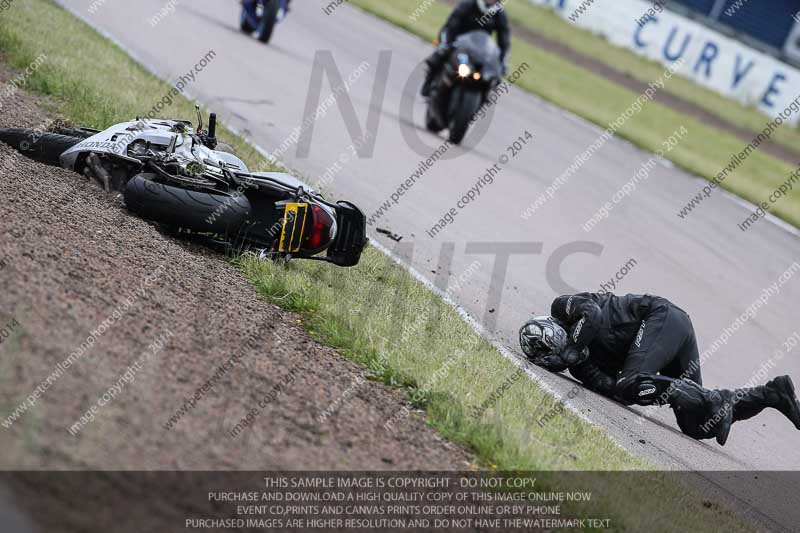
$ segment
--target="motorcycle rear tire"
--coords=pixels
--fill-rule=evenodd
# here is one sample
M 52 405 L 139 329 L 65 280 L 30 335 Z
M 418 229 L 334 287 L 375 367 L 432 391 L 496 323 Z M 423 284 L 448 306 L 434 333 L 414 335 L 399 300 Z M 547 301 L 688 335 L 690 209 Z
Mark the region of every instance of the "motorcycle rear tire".
M 68 149 L 81 142 L 83 138 L 53 133 L 42 133 L 35 130 L 13 128 L 11 129 L 0 129 L 0 142 L 7 144 L 22 154 L 38 162 L 55 166 L 60 166 L 60 155 Z
M 263 43 L 268 43 L 270 40 L 277 22 L 277 18 L 280 6 L 279 0 L 265 0 L 264 12 L 256 32 L 257 32 L 256 36 L 259 41 Z
M 129 180 L 126 186 L 124 196 L 126 207 L 131 211 L 146 220 L 157 222 L 170 227 L 220 235 L 235 233 L 246 220 L 251 210 L 250 201 L 244 195 L 234 196 L 196 191 L 157 182 L 157 175 L 150 173 L 140 173 Z
M 471 121 L 479 109 L 482 102 L 482 96 L 481 92 L 475 89 L 460 87 L 456 87 L 451 96 L 454 106 L 451 120 L 449 126 L 449 142 L 456 145 L 460 145 L 464 138 L 470 125 Z
M 98 130 L 94 130 L 86 128 L 76 128 L 61 127 L 54 129 L 52 133 L 79 138 L 84 140 L 101 132 Z

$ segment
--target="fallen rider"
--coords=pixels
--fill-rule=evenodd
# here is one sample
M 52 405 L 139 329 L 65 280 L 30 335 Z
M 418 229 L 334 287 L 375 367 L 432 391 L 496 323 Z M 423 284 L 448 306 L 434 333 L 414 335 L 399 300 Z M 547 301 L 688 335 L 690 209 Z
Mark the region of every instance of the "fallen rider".
M 554 372 L 567 370 L 589 389 L 628 405 L 668 405 L 673 409 L 680 429 L 687 435 L 696 439 L 715 438 L 720 445 L 724 445 L 733 422 L 749 419 L 768 407 L 779 410 L 800 430 L 800 408 L 790 376 L 778 376 L 764 385 L 749 388 L 709 390 L 703 387 L 697 343 L 692 323 L 688 314 L 665 298 L 649 295 L 616 296 L 612 294 L 582 293 L 561 296 L 552 301 L 551 316 L 536 317 L 525 323 L 520 330 L 521 349 L 533 363 Z

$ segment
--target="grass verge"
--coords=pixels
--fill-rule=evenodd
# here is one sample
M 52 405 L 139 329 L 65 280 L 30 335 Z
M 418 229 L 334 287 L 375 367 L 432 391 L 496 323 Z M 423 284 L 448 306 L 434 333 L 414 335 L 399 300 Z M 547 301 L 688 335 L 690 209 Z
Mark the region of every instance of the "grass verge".
M 516 83 L 520 87 L 605 128 L 629 108 L 639 95 L 604 78 L 575 65 L 555 54 L 542 50 L 519 38 L 512 37 L 512 66 L 526 62 L 534 67 L 535 76 L 525 76 Z M 651 152 L 657 151 L 664 140 L 683 125 L 690 131 L 685 140 L 665 156 L 683 169 L 707 179 L 717 176 L 736 154 L 741 152 L 745 143 L 731 135 L 706 125 L 693 117 L 654 102 L 648 102 L 641 111 L 629 120 L 617 131 L 618 135 Z M 624 62 L 618 57 L 624 54 L 598 37 L 574 27 L 563 27 L 565 23 L 556 15 L 524 6 L 527 2 L 510 0 L 507 9 L 513 19 L 520 21 L 530 14 L 547 30 L 546 35 L 565 41 L 575 36 L 579 51 L 594 50 L 593 54 L 605 57 L 608 62 L 619 61 L 645 81 L 652 82 L 662 77 L 665 67 L 636 58 L 629 51 Z M 763 152 L 756 151 L 721 183 L 723 187 L 755 204 L 763 203 L 785 181 L 794 169 L 789 165 Z M 432 4 L 413 22 L 411 16 L 420 4 L 417 0 L 350 0 L 352 4 L 399 26 L 427 40 L 434 39 L 452 7 L 438 2 Z M 768 118 L 704 90 L 688 81 L 675 76 L 666 82 L 665 90 L 671 90 L 696 102 L 702 101 L 716 109 L 727 109 L 725 118 L 762 130 Z M 796 186 L 791 192 L 772 206 L 770 212 L 800 228 L 800 192 Z M 782 132 L 786 143 L 794 142 L 792 133 Z M 676 215 L 685 205 L 675 205 Z M 527 21 L 533 27 L 535 22 Z
M 368 367 L 374 379 L 406 389 L 412 404 L 426 410 L 429 423 L 447 437 L 474 450 L 483 463 L 499 470 L 554 471 L 537 484 L 558 487 L 558 470 L 646 470 L 652 467 L 617 446 L 604 432 L 570 413 L 554 398 L 519 374 L 517 367 L 472 330 L 454 309 L 415 279 L 408 272 L 374 249 L 367 249 L 359 267 L 344 270 L 324 263 L 298 262 L 287 265 L 258 262 L 246 256 L 234 261 L 264 297 L 304 317 L 304 325 L 316 338 L 339 349 L 346 356 Z M 110 42 L 49 0 L 33 0 L 16 4 L 0 18 L 0 45 L 13 65 L 24 68 L 41 53 L 49 60 L 28 79 L 27 88 L 51 98 L 52 111 L 74 122 L 101 127 L 132 117 L 168 91 L 170 87 L 149 74 Z M 745 531 L 749 528 L 727 509 L 704 505 L 701 496 L 659 473 L 651 474 L 646 492 L 635 477 L 591 478 L 585 486 L 595 494 L 590 504 L 582 504 L 579 513 L 611 518 L 616 529 L 642 530 L 653 525 L 655 516 L 664 515 L 665 532 L 691 529 Z M 264 163 L 255 150 L 225 130 L 220 130 L 225 140 L 239 149 L 239 154 L 253 167 Z M 169 115 L 193 117 L 191 103 L 179 97 L 169 110 Z M 405 414 L 401 409 L 391 426 L 399 427 Z M 544 424 L 537 423 L 544 415 L 556 413 Z M 678 503 L 685 512 L 673 513 Z M 126 81 L 109 85 L 108 80 Z
M 115 45 L 94 31 L 89 32 L 85 24 L 62 9 L 53 2 L 34 1 L 30 2 L 15 2 L 13 6 L 0 14 L 0 51 L 11 66 L 23 72 L 41 56 L 44 58 L 31 76 L 27 77 L 22 87 L 30 91 L 58 98 L 51 110 L 64 118 L 66 122 L 100 129 L 147 113 L 172 90 L 172 86 L 154 77 Z M 252 146 L 223 127 L 217 130 L 220 140 L 232 146 L 243 160 L 259 162 L 260 169 L 273 170 L 280 169 L 265 160 Z M 174 98 L 160 115 L 195 121 L 194 103 L 184 98 Z

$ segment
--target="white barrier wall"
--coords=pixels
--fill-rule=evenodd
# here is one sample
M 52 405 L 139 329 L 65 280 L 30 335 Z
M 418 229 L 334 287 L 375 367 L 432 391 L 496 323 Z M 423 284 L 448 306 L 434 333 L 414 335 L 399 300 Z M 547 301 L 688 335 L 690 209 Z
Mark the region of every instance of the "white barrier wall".
M 552 8 L 569 22 L 604 36 L 615 45 L 627 48 L 646 58 L 670 65 L 682 56 L 686 60 L 677 73 L 721 94 L 757 108 L 770 117 L 774 117 L 800 95 L 800 70 L 698 23 L 672 12 L 663 9 L 655 2 L 639 0 L 579 0 L 529 0 L 534 4 Z M 788 122 L 797 125 L 800 114 L 794 112 Z M 648 12 L 656 14 L 644 18 Z M 577 11 L 583 5 L 584 12 Z

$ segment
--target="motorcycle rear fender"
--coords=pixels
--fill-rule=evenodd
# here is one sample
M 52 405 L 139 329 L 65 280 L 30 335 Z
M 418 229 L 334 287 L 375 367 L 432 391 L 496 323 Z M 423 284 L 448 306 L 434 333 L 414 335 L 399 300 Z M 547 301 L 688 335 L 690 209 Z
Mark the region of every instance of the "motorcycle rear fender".
M 265 178 L 283 183 L 288 186 L 294 188 L 302 187 L 307 192 L 312 194 L 317 193 L 309 184 L 289 174 L 280 172 L 257 172 L 250 174 L 254 177 L 259 178 Z
M 348 267 L 357 265 L 361 255 L 367 243 L 366 230 L 366 217 L 356 206 L 348 202 L 341 201 L 336 204 L 336 214 L 337 234 L 334 241 L 328 249 L 324 259 L 338 266 Z

